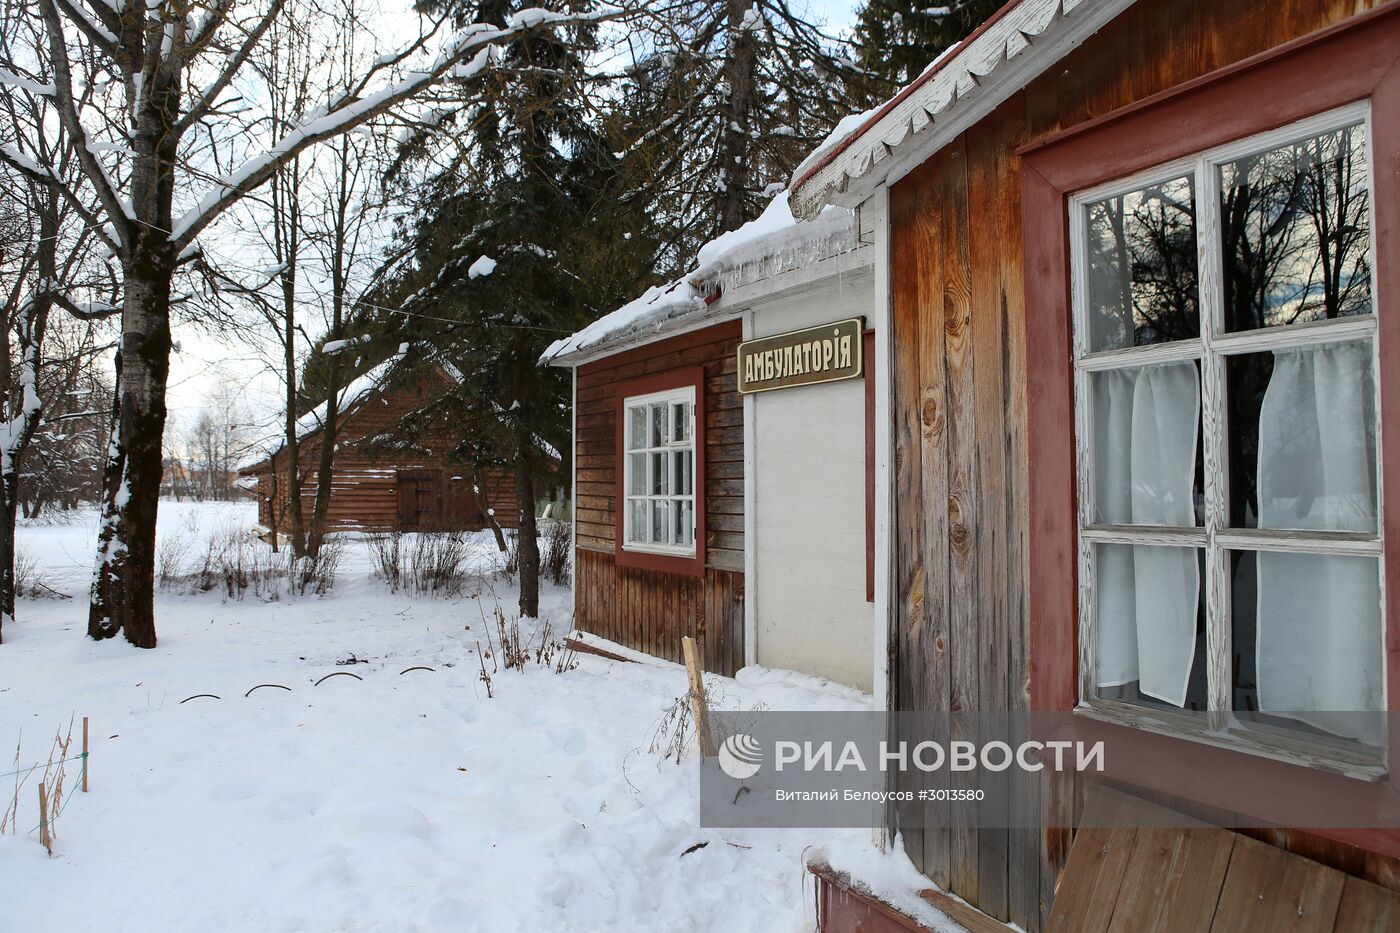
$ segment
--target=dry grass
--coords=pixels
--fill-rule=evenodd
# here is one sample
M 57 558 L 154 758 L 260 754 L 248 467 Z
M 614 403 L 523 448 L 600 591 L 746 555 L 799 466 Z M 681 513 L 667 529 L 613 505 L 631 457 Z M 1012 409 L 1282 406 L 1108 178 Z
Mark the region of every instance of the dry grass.
M 47 794 L 47 821 L 38 826 L 40 841 L 45 843 L 49 855 L 53 854 L 52 844 L 56 835 L 57 820 L 64 808 L 64 802 L 68 793 L 67 778 L 67 765 L 72 762 L 68 755 L 73 742 L 71 719 L 66 730 L 56 731 L 45 764 L 24 768 L 20 764 L 22 737 L 17 742 L 14 759 L 13 782 L 6 809 L 0 816 L 0 832 L 18 833 L 21 822 L 28 823 L 28 818 L 21 818 L 21 801 L 28 786 L 42 786 Z M 41 821 L 37 807 L 32 813 L 35 823 Z
M 279 599 L 283 595 L 325 595 L 333 588 L 344 547 L 339 537 L 330 536 L 324 539 L 316 556 L 296 558 L 289 547 L 276 551 L 245 528 L 226 526 L 205 537 L 201 548 L 198 521 L 188 520 L 180 530 L 162 539 L 157 546 L 157 583 L 161 590 L 180 593 L 202 593 L 221 588 L 228 599 L 241 601 L 248 595 L 267 601 Z
M 374 574 L 384 580 L 391 592 L 402 592 L 410 596 L 457 597 L 481 592 L 482 576 L 472 560 L 473 544 L 471 537 L 461 532 L 421 532 L 411 535 L 396 533 L 372 536 L 367 542 Z
M 572 570 L 571 523 L 545 519 L 542 523 L 541 545 L 541 573 L 545 579 L 558 586 L 564 586 L 570 582 Z

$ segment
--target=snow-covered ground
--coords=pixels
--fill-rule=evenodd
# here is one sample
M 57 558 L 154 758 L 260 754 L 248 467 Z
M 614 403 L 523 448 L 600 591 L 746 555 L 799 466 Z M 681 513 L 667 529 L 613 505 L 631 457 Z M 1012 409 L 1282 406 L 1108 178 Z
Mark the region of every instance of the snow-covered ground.
M 700 830 L 695 767 L 651 750 L 658 724 L 685 690 L 684 670 L 664 662 L 621 663 L 586 654 L 565 674 L 530 661 L 525 671 L 496 671 L 489 698 L 476 650 L 497 638 L 491 615 L 498 601 L 509 617 L 517 592 L 485 571 L 495 549 L 484 537 L 475 552 L 483 563 L 480 596 L 449 599 L 395 595 L 373 573 L 366 543 L 347 542 L 336 585 L 329 595 L 229 601 L 219 592 L 158 597 L 159 648 L 150 652 L 84 638 L 94 519 L 89 514 L 72 523 L 22 528 L 19 548 L 34 560 L 45 584 L 74 598 L 24 599 L 0 646 L 0 772 L 8 772 L 16 741 L 22 766 L 46 758 L 53 735 L 74 717 L 92 718 L 91 794 L 74 794 L 56 823 L 56 857 L 48 859 L 36 839 L 37 787 L 23 788 L 18 833 L 0 836 L 0 931 L 305 931 L 513 930 L 792 931 L 812 929 L 812 889 L 803 872 L 804 852 L 817 845 L 858 853 L 869 847 L 869 831 Z M 869 697 L 797 675 L 749 669 L 719 687 L 729 708 L 859 709 Z M 162 503 L 161 537 L 204 539 L 253 522 L 251 505 Z M 568 591 L 547 587 L 542 615 L 560 639 L 569 629 Z M 0 811 L 9 803 L 12 776 L 0 778 Z M 870 853 L 898 875 L 907 865 Z

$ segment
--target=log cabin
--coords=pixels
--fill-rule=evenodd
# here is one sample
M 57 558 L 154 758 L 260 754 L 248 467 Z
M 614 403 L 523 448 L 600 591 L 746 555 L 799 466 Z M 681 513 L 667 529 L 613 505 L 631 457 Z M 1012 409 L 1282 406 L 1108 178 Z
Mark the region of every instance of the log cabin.
M 704 246 L 692 273 L 655 289 L 549 348 L 544 362 L 572 369 L 574 390 L 575 627 L 661 658 L 680 662 L 683 635 L 697 639 L 706 669 L 731 676 L 747 663 L 796 670 L 869 691 L 874 632 L 871 428 L 871 372 L 863 358 L 872 338 L 863 319 L 873 291 L 870 240 L 857 212 L 831 207 L 810 223 L 796 224 L 780 194 L 759 219 Z
M 1002 819 L 930 817 L 927 803 L 887 810 L 884 832 L 937 887 L 1021 929 L 1398 929 L 1400 750 L 1386 735 L 1400 698 L 1400 552 L 1400 432 L 1400 3 L 1357 0 L 1014 0 L 885 104 L 832 137 L 796 171 L 789 201 L 796 216 L 815 219 L 836 205 L 856 211 L 872 232 L 876 529 L 874 690 L 878 707 L 900 711 L 986 710 L 1060 716 L 1107 743 L 1104 775 L 1009 772 L 997 789 Z M 1109 787 L 1225 828 L 1205 834 L 1102 830 L 1088 817 Z M 824 929 L 903 929 L 881 907 L 850 908 L 845 894 L 823 917 Z M 1352 816 L 1319 815 L 1318 801 L 1348 801 Z
M 461 438 L 443 430 L 392 451 L 377 442 L 397 429 L 402 416 L 448 393 L 458 382 L 449 366 L 435 362 L 417 363 L 418 372 L 408 375 L 396 368 L 407 365 L 398 354 L 348 383 L 339 395 L 336 444 L 327 517 L 328 530 L 372 533 L 481 530 L 493 521 L 502 529 L 518 527 L 518 505 L 513 474 L 498 468 L 475 470 L 452 455 Z M 258 503 L 258 523 L 269 535 L 285 534 L 288 527 L 289 456 L 285 444 L 274 440 L 269 451 L 240 467 L 239 474 L 251 480 Z M 313 512 L 326 406 L 324 402 L 298 419 L 298 460 L 304 521 L 309 522 Z

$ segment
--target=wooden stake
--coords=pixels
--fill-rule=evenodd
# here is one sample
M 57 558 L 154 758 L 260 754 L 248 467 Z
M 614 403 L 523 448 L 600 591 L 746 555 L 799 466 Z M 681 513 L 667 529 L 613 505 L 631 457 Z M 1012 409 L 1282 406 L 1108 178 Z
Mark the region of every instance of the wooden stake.
M 82 772 L 81 789 L 86 794 L 89 790 L 89 720 L 86 715 L 82 721 Z
M 682 640 L 684 660 L 687 671 L 696 731 L 698 736 L 702 757 L 711 758 L 717 754 L 710 725 L 708 706 L 705 694 L 702 672 L 694 639 L 685 635 Z
M 48 819 L 48 807 L 47 790 L 44 783 L 40 782 L 38 787 L 40 819 L 39 831 L 41 844 L 45 847 L 49 854 L 52 855 L 52 841 Z

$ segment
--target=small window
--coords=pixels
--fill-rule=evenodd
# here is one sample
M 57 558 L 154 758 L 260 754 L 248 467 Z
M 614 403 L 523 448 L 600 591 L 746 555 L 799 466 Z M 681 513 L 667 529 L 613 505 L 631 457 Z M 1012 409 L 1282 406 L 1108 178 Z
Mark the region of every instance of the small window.
M 1196 710 L 1258 733 L 1280 733 L 1338 746 L 1381 745 L 1380 716 L 1357 715 L 1384 710 L 1378 395 L 1365 108 L 1352 108 L 1238 143 L 1070 199 L 1079 503 L 1081 702 L 1100 709 Z
M 624 401 L 625 436 L 624 465 L 625 512 L 623 524 L 625 549 L 689 557 L 695 554 L 695 394 L 693 386 L 660 393 L 628 398 Z

